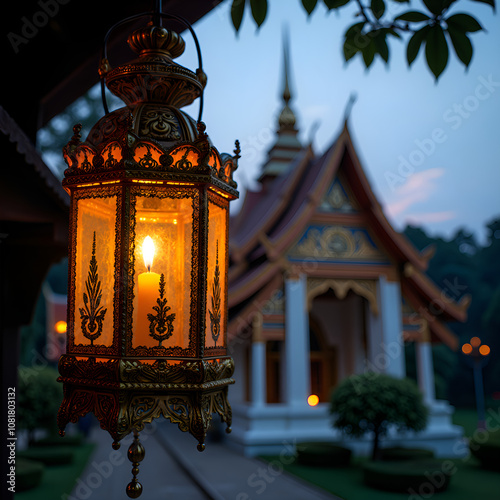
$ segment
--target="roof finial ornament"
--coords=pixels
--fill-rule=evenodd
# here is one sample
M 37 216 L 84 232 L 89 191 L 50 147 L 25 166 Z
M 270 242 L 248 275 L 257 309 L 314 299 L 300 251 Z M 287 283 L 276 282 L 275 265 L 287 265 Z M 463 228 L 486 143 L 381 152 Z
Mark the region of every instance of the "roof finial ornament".
M 283 94 L 284 106 L 279 117 L 279 130 L 294 130 L 296 121 L 295 115 L 289 106 L 289 102 L 292 98 L 289 81 L 289 76 L 290 68 L 289 59 L 290 45 L 288 27 L 284 24 L 283 31 L 283 49 L 284 63 L 283 67 L 284 73 L 284 81 Z
M 347 102 L 344 114 L 344 127 L 347 126 L 348 119 L 350 118 L 350 115 L 353 107 L 357 99 L 357 96 L 356 92 L 351 92 L 348 102 Z

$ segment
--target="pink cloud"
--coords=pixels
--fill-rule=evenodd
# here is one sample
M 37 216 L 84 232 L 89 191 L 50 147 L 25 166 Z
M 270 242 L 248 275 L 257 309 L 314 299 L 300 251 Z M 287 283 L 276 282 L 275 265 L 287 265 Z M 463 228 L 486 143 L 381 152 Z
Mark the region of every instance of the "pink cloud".
M 441 177 L 445 174 L 445 169 L 441 168 L 432 168 L 420 172 L 416 172 L 409 176 L 406 182 L 395 190 L 395 196 L 396 199 L 388 203 L 385 209 L 387 214 L 393 217 L 403 213 L 411 206 L 419 202 L 426 201 L 437 188 L 435 180 Z
M 427 213 L 415 214 L 406 215 L 404 218 L 407 223 L 412 224 L 430 223 L 441 222 L 454 219 L 458 215 L 453 211 L 442 211 L 440 212 L 431 212 Z

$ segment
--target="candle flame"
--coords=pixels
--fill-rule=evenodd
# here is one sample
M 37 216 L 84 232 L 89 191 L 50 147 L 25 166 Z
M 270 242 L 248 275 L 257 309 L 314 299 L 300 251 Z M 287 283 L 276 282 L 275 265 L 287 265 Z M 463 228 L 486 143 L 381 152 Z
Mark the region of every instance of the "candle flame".
M 151 270 L 155 249 L 153 240 L 150 236 L 146 236 L 143 243 L 142 248 L 143 256 L 145 265 L 149 273 Z

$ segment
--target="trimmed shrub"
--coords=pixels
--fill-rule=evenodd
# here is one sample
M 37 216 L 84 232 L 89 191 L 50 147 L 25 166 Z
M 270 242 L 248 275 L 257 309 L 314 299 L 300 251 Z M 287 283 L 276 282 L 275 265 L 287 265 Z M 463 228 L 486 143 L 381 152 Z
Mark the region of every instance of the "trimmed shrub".
M 57 447 L 53 446 L 45 447 L 39 446 L 34 448 L 30 448 L 26 450 L 18 452 L 19 457 L 40 462 L 47 466 L 71 464 L 75 454 L 67 447 Z
M 352 453 L 350 449 L 328 442 L 303 442 L 297 444 L 297 462 L 302 465 L 326 467 L 341 467 L 349 465 Z
M 40 484 L 44 473 L 44 465 L 40 462 L 24 459 L 18 457 L 16 461 L 16 491 L 23 491 L 34 488 Z
M 392 447 L 388 448 L 381 449 L 381 459 L 385 461 L 416 460 L 426 459 L 430 459 L 434 458 L 434 453 L 432 450 L 416 448 Z
M 370 487 L 386 491 L 402 492 L 407 493 L 411 490 L 418 492 L 425 489 L 426 493 L 437 493 L 447 490 L 451 478 L 450 471 L 443 470 L 443 462 L 439 460 L 418 460 L 416 461 L 388 462 L 368 462 L 363 465 L 363 474 L 365 484 Z
M 411 490 L 418 492 L 424 491 L 428 494 L 438 493 L 447 489 L 452 476 L 443 469 L 443 462 L 440 460 L 419 460 L 413 461 L 409 460 L 400 462 L 368 462 L 363 465 L 363 478 L 366 485 L 380 490 L 407 493 Z
M 486 440 L 472 438 L 469 443 L 469 447 L 472 455 L 480 461 L 482 468 L 500 472 L 500 432 L 495 432 L 493 433 L 489 433 Z
M 372 459 L 378 459 L 380 439 L 386 435 L 389 427 L 393 426 L 400 431 L 408 430 L 419 431 L 424 429 L 427 423 L 428 411 L 422 400 L 422 395 L 413 380 L 396 378 L 388 375 L 368 372 L 363 374 L 350 376 L 344 379 L 332 394 L 330 412 L 333 417 L 333 426 L 349 436 L 360 437 L 370 433 L 373 437 L 372 452 Z
M 57 414 L 62 398 L 62 384 L 57 382 L 58 374 L 57 370 L 49 367 L 40 368 L 36 367 L 20 367 L 18 373 L 18 428 L 28 430 L 30 445 L 34 440 L 34 431 L 37 429 L 45 429 L 51 434 L 56 435 L 58 431 L 56 421 Z

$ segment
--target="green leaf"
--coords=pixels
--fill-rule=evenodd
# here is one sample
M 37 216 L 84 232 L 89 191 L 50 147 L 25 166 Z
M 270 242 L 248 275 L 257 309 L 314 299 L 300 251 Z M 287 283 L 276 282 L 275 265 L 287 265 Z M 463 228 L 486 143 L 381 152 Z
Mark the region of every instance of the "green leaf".
M 383 15 L 385 11 L 385 5 L 384 0 L 371 0 L 370 8 L 372 12 L 376 19 L 380 19 Z
M 373 36 L 373 40 L 375 45 L 376 51 L 387 64 L 389 57 L 389 51 L 388 46 L 386 40 L 386 33 L 382 30 L 378 30 L 378 32 Z M 376 32 L 372 32 L 373 35 Z
M 302 0 L 302 4 L 305 9 L 309 15 L 313 12 L 317 4 L 317 0 Z
M 243 17 L 245 4 L 246 0 L 233 0 L 231 8 L 231 18 L 234 27 L 237 33 L 241 25 L 242 19 Z
M 347 4 L 351 0 L 323 0 L 327 8 L 330 10 L 339 8 Z
M 451 16 L 445 20 L 448 26 L 450 26 L 455 29 L 464 32 L 474 32 L 479 31 L 483 29 L 476 19 L 469 15 L 465 14 L 456 14 Z
M 495 12 L 496 7 L 495 2 L 495 0 L 471 0 L 473 1 L 483 3 L 485 3 L 491 6 Z
M 430 28 L 426 40 L 425 54 L 428 66 L 436 78 L 436 81 L 446 67 L 448 60 L 448 47 L 442 27 L 439 25 L 435 25 Z
M 252 15 L 258 27 L 262 25 L 266 17 L 267 13 L 267 0 L 250 0 L 250 3 Z
M 374 59 L 375 54 L 376 52 L 376 48 L 374 43 L 373 40 L 369 40 L 369 43 L 361 49 L 363 60 L 366 68 L 368 69 L 371 65 Z
M 344 41 L 343 50 L 344 58 L 347 63 L 360 49 L 354 44 L 354 43 L 352 39 L 347 39 Z
M 357 23 L 349 27 L 345 33 L 344 36 L 345 39 L 352 38 L 361 33 L 362 30 L 366 23 L 364 20 L 363 22 Z
M 410 22 L 421 22 L 426 21 L 430 19 L 430 17 L 425 14 L 421 12 L 415 11 L 409 11 L 407 12 L 402 14 L 396 17 L 395 16 L 395 20 L 400 20 Z
M 443 0 L 422 0 L 425 5 L 430 12 L 436 15 L 440 14 L 443 10 L 444 8 L 444 4 Z
M 409 66 L 411 66 L 418 54 L 422 43 L 426 37 L 430 27 L 426 26 L 425 27 L 416 32 L 410 39 L 407 46 L 407 61 Z
M 238 32 L 242 22 L 246 1 L 247 0 L 233 0 L 231 8 L 231 19 L 236 32 Z
M 469 38 L 467 36 L 463 31 L 457 30 L 449 25 L 447 31 L 451 39 L 455 52 L 457 56 L 463 63 L 467 68 L 470 63 L 473 53 L 473 48 Z
M 363 42 L 364 37 L 361 34 L 366 22 L 361 22 L 353 25 L 349 27 L 346 31 L 344 35 L 345 39 L 343 49 L 344 58 L 346 62 L 350 60 L 356 53 L 360 51 L 360 42 Z

